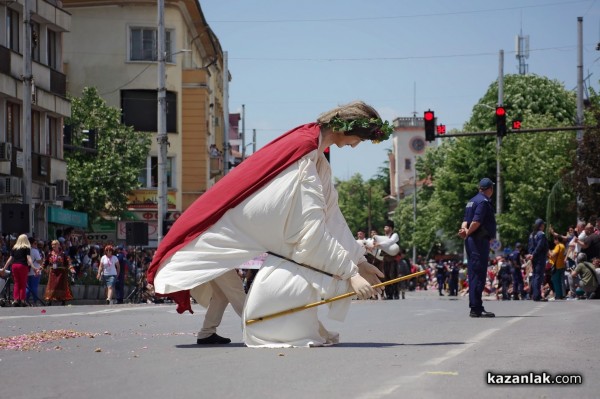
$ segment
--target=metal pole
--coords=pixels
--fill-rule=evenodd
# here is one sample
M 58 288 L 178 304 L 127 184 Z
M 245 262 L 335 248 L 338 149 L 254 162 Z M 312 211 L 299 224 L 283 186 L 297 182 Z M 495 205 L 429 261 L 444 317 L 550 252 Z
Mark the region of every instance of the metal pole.
M 497 135 L 496 156 L 496 214 L 499 215 L 501 214 L 503 209 L 502 194 L 503 190 L 502 189 L 501 162 L 500 155 L 502 143 L 502 137 L 499 135 Z M 504 71 L 503 73 L 504 51 L 500 49 L 499 56 L 499 65 L 498 88 L 498 106 L 503 106 L 503 79 Z M 496 235 L 496 239 L 500 241 L 500 236 L 497 229 Z
M 229 138 L 229 110 L 228 106 L 229 96 L 228 59 L 228 54 L 226 50 L 223 53 L 223 125 L 224 129 L 223 136 L 223 143 L 224 165 L 224 174 L 227 174 L 229 170 L 229 153 L 230 149 Z
M 245 141 L 246 143 L 245 136 L 245 104 L 242 104 L 242 131 L 241 135 L 242 143 L 242 149 L 241 153 L 242 157 L 242 161 L 244 161 L 245 157 L 246 148 Z
M 253 153 L 257 152 L 256 151 L 256 129 L 253 129 L 253 143 L 252 141 L 253 147 Z
M 578 43 L 577 66 L 577 125 L 582 127 L 584 123 L 583 110 L 583 17 L 577 17 L 578 25 Z M 578 146 L 583 142 L 583 136 L 584 134 L 583 129 L 577 131 L 577 137 L 576 135 Z
M 414 184 L 413 191 L 414 189 L 413 196 L 413 231 L 416 232 L 417 228 L 417 173 L 416 166 L 417 158 L 415 155 L 414 162 Z M 412 258 L 413 264 L 416 264 L 416 258 L 417 254 L 416 245 L 416 240 L 413 240 L 413 251 Z
M 159 245 L 163 237 L 164 219 L 166 215 L 168 205 L 167 200 L 167 187 L 166 170 L 168 139 L 166 124 L 166 112 L 167 114 L 165 79 L 166 81 L 165 38 L 164 13 L 164 0 L 158 0 L 158 35 L 157 39 L 158 77 L 158 98 L 157 121 L 158 166 L 158 181 L 157 194 L 158 198 L 157 209 L 157 220 L 158 224 L 157 239 Z
M 23 145 L 24 162 L 23 167 L 23 203 L 28 205 L 30 225 L 28 227 L 28 232 L 33 231 L 31 227 L 34 219 L 33 215 L 32 200 L 32 179 L 31 150 L 32 144 L 31 140 L 32 124 L 31 114 L 32 102 L 32 86 L 33 82 L 32 69 L 32 45 L 31 22 L 31 13 L 29 0 L 24 0 L 23 23 L 24 40 L 23 61 L 23 136 L 24 136 Z

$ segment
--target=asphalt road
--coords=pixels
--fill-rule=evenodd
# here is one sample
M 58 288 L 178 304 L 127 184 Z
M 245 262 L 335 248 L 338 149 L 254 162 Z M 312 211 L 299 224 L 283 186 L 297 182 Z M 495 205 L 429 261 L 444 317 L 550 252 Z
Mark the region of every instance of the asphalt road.
M 195 305 L 195 314 L 178 315 L 173 305 L 94 305 L 36 308 L 1 308 L 0 313 L 0 398 L 185 398 L 401 398 L 599 398 L 600 350 L 598 343 L 600 301 L 566 301 L 539 303 L 528 301 L 486 302 L 486 309 L 498 314 L 494 319 L 469 319 L 466 298 L 438 297 L 436 292 L 409 292 L 405 301 L 353 301 L 348 318 L 343 324 L 325 318 L 325 308 L 321 309 L 323 322 L 331 330 L 340 332 L 341 344 L 326 348 L 250 349 L 242 344 L 240 320 L 229 307 L 218 333 L 233 339 L 231 345 L 203 347 L 194 343 L 205 310 Z M 527 373 L 572 374 L 581 376 L 584 383 L 575 385 L 487 385 L 487 372 L 506 374 Z M 58 338 L 84 332 L 84 336 L 38 343 L 44 336 Z M 23 350 L 1 348 L 12 336 L 11 347 L 22 345 Z

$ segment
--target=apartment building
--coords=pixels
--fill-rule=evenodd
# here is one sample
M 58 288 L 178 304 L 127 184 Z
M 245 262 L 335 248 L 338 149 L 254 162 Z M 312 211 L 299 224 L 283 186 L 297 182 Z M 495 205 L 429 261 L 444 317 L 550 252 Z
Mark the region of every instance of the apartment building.
M 224 72 L 230 78 L 228 71 L 223 71 L 223 53 L 218 40 L 208 25 L 197 0 L 165 0 L 167 119 L 168 146 L 167 161 L 168 220 L 175 218 L 222 176 L 223 168 L 222 157 L 209 156 L 215 147 L 222 153 L 224 124 L 223 119 L 223 98 Z M 157 24 L 157 1 L 144 1 L 64 0 L 64 7 L 73 16 L 70 32 L 65 38 L 64 62 L 68 75 L 67 90 L 76 97 L 86 86 L 94 86 L 110 106 L 122 109 L 123 123 L 133 126 L 137 130 L 157 133 L 157 89 L 158 85 Z M 154 139 L 145 166 L 138 177 L 143 187 L 130 195 L 129 220 L 149 222 L 149 246 L 157 239 L 157 220 L 158 144 Z M 116 240 L 125 240 L 125 220 L 118 225 Z
M 61 209 L 62 199 L 68 199 L 68 185 L 66 181 L 66 164 L 63 157 L 62 127 L 64 118 L 70 117 L 70 104 L 66 97 L 66 78 L 63 67 L 63 38 L 70 28 L 71 16 L 62 6 L 62 2 L 54 0 L 28 0 L 30 20 L 27 27 L 24 23 L 24 0 L 0 1 L 0 204 L 23 204 L 25 190 L 29 188 L 31 196 L 29 223 L 33 230 L 26 230 L 42 238 L 48 237 L 48 223 L 60 223 L 61 213 L 49 209 Z M 25 74 L 24 66 L 27 59 L 31 59 L 31 68 L 33 81 L 30 106 L 28 101 L 24 102 L 24 93 L 29 92 L 24 87 L 23 78 Z M 31 57 L 25 57 L 26 38 L 31 38 Z M 31 124 L 31 132 L 25 132 L 25 117 Z M 31 178 L 25 176 L 26 165 L 31 165 Z M 2 233 L 13 233 L 9 226 L 3 226 Z M 30 145 L 25 145 L 25 140 L 31 138 Z M 30 184 L 26 188 L 23 177 Z M 24 148 L 29 148 L 29 154 L 25 153 Z

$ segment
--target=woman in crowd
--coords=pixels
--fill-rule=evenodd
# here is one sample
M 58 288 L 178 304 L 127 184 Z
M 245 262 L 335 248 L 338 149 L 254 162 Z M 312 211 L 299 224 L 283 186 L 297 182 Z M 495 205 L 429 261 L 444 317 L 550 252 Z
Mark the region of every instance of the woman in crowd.
M 13 291 L 13 301 L 12 305 L 15 307 L 28 306 L 26 300 L 26 291 L 28 274 L 30 269 L 34 267 L 33 261 L 31 257 L 31 246 L 28 238 L 26 234 L 23 234 L 18 237 L 16 242 L 11 251 L 10 255 L 1 271 L 0 275 L 4 275 L 6 269 L 12 265 L 12 275 L 14 284 Z
M 103 280 L 107 288 L 107 295 L 106 304 L 109 305 L 113 299 L 113 294 L 115 290 L 117 277 L 118 276 L 120 267 L 118 258 L 114 255 L 114 247 L 108 244 L 104 249 L 104 254 L 100 259 L 98 272 L 97 276 L 98 280 Z
M 45 293 L 45 299 L 49 307 L 53 301 L 60 301 L 63 306 L 73 298 L 69 283 L 69 272 L 73 273 L 74 269 L 71 265 L 69 256 L 63 252 L 62 246 L 58 240 L 53 240 L 51 244 L 51 250 L 44 260 L 43 264 L 43 268 L 48 274 L 48 281 Z

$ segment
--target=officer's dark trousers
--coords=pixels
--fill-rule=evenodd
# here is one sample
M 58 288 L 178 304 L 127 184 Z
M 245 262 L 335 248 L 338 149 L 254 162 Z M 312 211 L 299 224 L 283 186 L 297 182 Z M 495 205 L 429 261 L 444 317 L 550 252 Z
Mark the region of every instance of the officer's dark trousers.
M 118 277 L 116 281 L 115 287 L 116 289 L 117 303 L 123 303 L 124 299 L 125 283 L 125 277 L 123 273 L 121 273 Z
M 542 259 L 542 262 L 533 262 L 533 269 L 531 283 L 531 295 L 533 300 L 541 300 L 541 287 L 544 280 L 545 264 L 545 259 Z
M 524 285 L 522 275 L 520 271 L 512 273 L 513 281 L 513 299 L 519 299 L 519 295 L 521 295 L 521 299 L 525 298 L 524 297 Z
M 438 288 L 439 294 L 442 294 L 442 292 L 444 288 L 445 280 L 445 275 L 443 274 L 437 274 L 436 279 L 438 284 Z
M 466 248 L 468 259 L 468 273 L 469 295 L 469 306 L 473 312 L 480 312 L 484 310 L 482 299 L 483 290 L 485 286 L 489 254 L 489 240 L 483 239 L 476 239 L 472 237 L 468 237 L 466 240 Z

